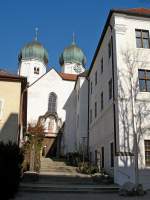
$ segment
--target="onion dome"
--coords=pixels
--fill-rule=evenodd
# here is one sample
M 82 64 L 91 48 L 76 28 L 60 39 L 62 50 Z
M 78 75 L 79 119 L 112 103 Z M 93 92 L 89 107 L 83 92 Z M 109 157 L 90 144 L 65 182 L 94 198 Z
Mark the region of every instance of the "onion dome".
M 43 62 L 47 65 L 48 61 L 48 55 L 47 51 L 43 46 L 43 45 L 36 40 L 33 41 L 27 44 L 22 48 L 20 53 L 19 54 L 18 58 L 19 62 L 23 59 L 25 60 L 32 59 L 38 59 Z
M 73 63 L 82 64 L 84 67 L 86 63 L 86 57 L 83 52 L 75 43 L 74 38 L 72 44 L 68 47 L 66 47 L 62 53 L 59 58 L 59 62 L 62 67 L 64 64 L 65 63 Z

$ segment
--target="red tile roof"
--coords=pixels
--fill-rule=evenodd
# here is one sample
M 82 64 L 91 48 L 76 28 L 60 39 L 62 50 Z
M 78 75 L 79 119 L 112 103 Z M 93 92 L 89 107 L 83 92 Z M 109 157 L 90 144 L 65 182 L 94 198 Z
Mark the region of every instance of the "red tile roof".
M 11 73 L 6 71 L 2 69 L 0 69 L 0 76 L 11 77 L 19 77 L 19 76 L 15 74 L 11 74 Z
M 59 74 L 63 80 L 72 81 L 76 81 L 77 79 L 77 75 L 75 74 L 69 74 L 63 73 L 59 73 Z
M 18 74 L 13 74 L 2 69 L 0 69 L 0 79 L 11 79 L 16 80 L 27 79 L 25 77 L 17 75 Z
M 130 9 L 127 9 L 125 10 L 133 13 L 134 11 L 134 13 L 145 14 L 150 14 L 150 9 L 140 8 L 134 8 Z

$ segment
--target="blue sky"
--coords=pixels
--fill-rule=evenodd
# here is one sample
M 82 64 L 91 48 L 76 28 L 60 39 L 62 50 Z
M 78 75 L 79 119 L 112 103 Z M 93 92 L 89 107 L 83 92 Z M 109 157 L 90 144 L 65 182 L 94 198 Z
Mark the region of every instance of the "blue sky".
M 28 42 L 32 41 L 34 37 L 35 27 L 39 27 L 39 35 L 38 39 L 44 46 L 47 50 L 49 54 L 49 67 L 55 67 L 59 72 L 61 68 L 58 61 L 60 54 L 66 46 L 70 45 L 72 40 L 72 33 L 75 32 L 77 45 L 82 48 L 87 58 L 87 67 L 89 67 L 94 53 L 96 48 L 108 14 L 110 9 L 115 8 L 122 8 L 143 7 L 150 8 L 150 0 L 0 0 L 0 68 L 2 68 L 12 72 L 16 72 L 18 67 L 18 54 L 21 48 Z

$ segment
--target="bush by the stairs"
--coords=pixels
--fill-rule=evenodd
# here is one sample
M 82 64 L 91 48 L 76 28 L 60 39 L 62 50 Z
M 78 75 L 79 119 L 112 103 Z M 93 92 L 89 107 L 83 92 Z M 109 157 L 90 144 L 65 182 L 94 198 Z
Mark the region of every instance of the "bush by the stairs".
M 19 147 L 18 148 L 17 144 L 9 142 L 10 143 L 5 144 L 2 142 L 0 142 L 0 195 L 3 200 L 11 198 L 14 196 L 18 189 L 21 176 L 23 158 L 23 154 Z
M 113 184 L 114 182 L 114 180 L 112 176 L 107 173 L 103 170 L 101 170 L 101 171 L 92 175 L 92 178 L 94 182 L 101 184 Z
M 93 174 L 98 172 L 99 170 L 97 166 L 89 164 L 88 162 L 81 162 L 78 164 L 77 171 L 77 172 L 85 174 Z
M 74 153 L 71 152 L 69 153 L 67 153 L 66 158 L 66 164 L 73 166 L 78 166 L 78 163 L 80 163 L 82 159 L 82 155 L 77 152 L 72 152 Z

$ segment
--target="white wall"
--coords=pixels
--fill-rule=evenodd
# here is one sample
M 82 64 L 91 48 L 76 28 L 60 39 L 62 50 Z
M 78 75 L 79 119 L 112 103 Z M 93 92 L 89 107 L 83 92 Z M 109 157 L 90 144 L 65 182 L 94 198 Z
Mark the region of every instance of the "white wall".
M 63 138 L 64 140 L 64 152 L 65 154 L 69 152 L 73 152 L 77 151 L 77 146 L 76 129 L 77 125 L 76 104 L 77 106 L 76 92 L 77 91 L 73 90 L 68 99 L 64 107 L 65 111 L 66 111 L 66 115 L 65 126 Z
M 113 142 L 114 138 L 113 127 L 113 103 L 111 98 L 109 101 L 108 83 L 109 81 L 112 77 L 112 59 L 108 57 L 108 44 L 110 40 L 111 36 L 110 33 L 110 29 L 109 27 L 99 50 L 89 77 L 90 83 L 92 80 L 93 90 L 92 95 L 90 91 L 89 106 L 89 110 L 92 109 L 92 119 L 93 117 L 92 123 L 89 122 L 90 126 L 89 129 L 90 151 L 92 154 L 92 161 L 95 162 L 95 151 L 97 151 L 100 155 L 101 151 L 101 147 L 104 147 L 104 152 L 105 156 L 104 163 L 105 168 L 108 172 L 113 173 L 113 169 L 111 168 L 110 167 L 110 143 Z M 101 109 L 101 92 L 103 92 L 104 100 L 104 107 L 102 111 Z M 95 106 L 95 102 L 97 102 L 97 117 L 95 118 L 94 114 Z M 103 57 L 103 72 L 101 75 L 101 60 Z M 97 85 L 95 85 L 95 74 L 97 70 Z
M 128 71 L 127 62 L 123 59 L 125 54 L 128 50 L 130 57 L 131 55 L 129 65 L 130 67 L 132 62 L 134 65 L 133 76 L 131 76 L 132 82 L 134 87 L 133 92 L 134 94 L 136 90 L 136 100 L 133 101 L 134 109 L 135 130 L 137 134 L 138 139 L 139 157 L 139 166 L 140 182 L 143 183 L 146 188 L 149 187 L 147 181 L 150 177 L 150 173 L 148 174 L 147 168 L 145 165 L 145 160 L 144 139 L 150 139 L 149 133 L 150 105 L 150 92 L 139 92 L 138 69 L 145 69 L 150 70 L 150 56 L 149 58 L 150 49 L 136 48 L 136 44 L 135 29 L 141 29 L 150 31 L 150 23 L 148 18 L 142 18 L 116 14 L 115 21 L 116 47 L 117 68 L 118 84 L 118 109 L 119 113 L 118 118 L 118 136 L 119 140 L 118 151 L 134 152 L 133 150 L 134 142 L 132 116 L 131 108 L 132 104 L 131 101 L 128 101 L 130 96 L 129 88 L 131 85 L 129 82 L 129 75 Z M 130 163 L 131 157 L 118 157 L 118 160 L 115 171 L 115 180 L 121 184 L 129 180 L 134 182 L 134 156 L 132 160 L 132 164 Z M 141 120 L 139 120 L 139 113 L 141 116 Z M 126 121 L 126 127 L 123 126 L 125 125 L 124 121 Z M 128 179 L 125 174 L 129 175 Z M 122 118 L 124 113 L 124 119 Z
M 113 26 L 112 36 L 113 34 L 114 50 L 114 78 L 116 113 L 116 123 L 117 133 L 116 131 L 117 152 L 133 153 L 133 128 L 131 108 L 132 104 L 129 100 L 130 95 L 129 90 L 130 84 L 127 69 L 127 64 L 123 58 L 124 53 L 129 49 L 129 53 L 134 55 L 130 59 L 131 63 L 136 56 L 132 80 L 134 86 L 136 83 L 136 102 L 134 102 L 134 113 L 138 115 L 139 105 L 141 109 L 140 112 L 144 116 L 140 125 L 137 116 L 134 122 L 138 124 L 138 128 L 142 126 L 142 134 L 139 134 L 137 128 L 139 147 L 139 168 L 140 180 L 144 185 L 146 187 L 150 187 L 147 180 L 149 179 L 148 173 L 148 169 L 145 164 L 144 139 L 150 139 L 149 132 L 149 123 L 150 116 L 145 112 L 150 111 L 150 93 L 140 92 L 138 90 L 138 69 L 150 69 L 150 59 L 149 55 L 150 51 L 149 49 L 136 49 L 135 29 L 139 29 L 150 30 L 150 22 L 146 19 L 141 19 L 134 17 L 116 14 L 112 16 L 110 24 Z M 112 99 L 108 101 L 108 82 L 112 76 L 112 70 L 111 59 L 108 58 L 108 43 L 111 37 L 110 28 L 108 27 L 105 35 L 89 76 L 90 81 L 93 83 L 93 92 L 90 96 L 90 103 L 89 110 L 92 109 L 93 113 L 93 120 L 90 124 L 90 150 L 92 153 L 92 160 L 94 163 L 94 154 L 95 150 L 100 151 L 101 147 L 104 146 L 105 160 L 104 166 L 108 173 L 114 173 L 110 166 L 110 142 L 114 142 L 113 111 Z M 134 169 L 134 156 L 117 156 L 115 159 L 115 163 L 114 167 L 115 171 L 114 178 L 117 183 L 122 184 L 127 181 L 132 181 L 133 183 L 135 178 Z M 102 90 L 104 95 L 104 108 L 101 112 L 100 105 L 101 100 L 100 96 Z M 98 116 L 94 118 L 94 104 L 96 100 L 98 103 Z M 100 62 L 103 55 L 104 67 L 103 74 L 100 74 Z M 95 86 L 95 74 L 96 70 L 98 74 L 98 82 Z M 126 130 L 124 130 L 124 120 L 126 120 Z
M 80 152 L 80 154 L 83 147 L 83 142 L 84 144 L 85 150 L 87 145 L 88 123 L 88 82 L 85 77 L 78 77 L 75 87 L 65 105 L 66 114 L 65 129 L 65 135 L 64 137 L 66 145 L 65 152 L 65 153 L 72 152 Z
M 29 84 L 29 85 L 31 84 L 39 78 L 46 73 L 46 65 L 44 63 L 37 59 L 33 59 L 29 60 L 22 60 L 19 64 L 19 75 L 27 77 L 27 81 Z M 39 67 L 39 74 L 34 74 L 34 67 Z
M 77 92 L 76 91 L 77 97 L 77 102 L 76 115 L 77 119 L 78 117 L 77 122 L 78 120 L 77 125 L 76 131 L 77 141 L 77 147 L 78 151 L 83 150 L 81 151 L 86 151 L 88 139 L 88 79 L 87 81 L 86 77 L 79 77 L 75 88 Z
M 51 92 L 55 92 L 57 96 L 58 101 L 57 102 L 57 109 L 58 117 L 61 118 L 62 122 L 66 121 L 65 120 L 66 113 L 63 107 L 71 93 L 73 89 L 74 85 L 74 81 L 68 81 L 62 80 L 62 79 L 57 72 L 53 69 L 52 69 L 40 79 L 32 85 L 29 87 L 28 92 L 28 115 L 27 113 L 28 118 L 27 119 L 28 123 L 33 121 L 37 121 L 39 116 L 44 115 L 48 110 L 48 99 L 49 95 Z

